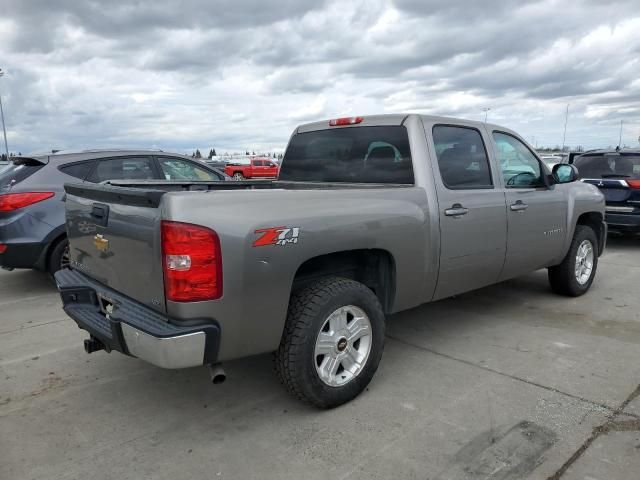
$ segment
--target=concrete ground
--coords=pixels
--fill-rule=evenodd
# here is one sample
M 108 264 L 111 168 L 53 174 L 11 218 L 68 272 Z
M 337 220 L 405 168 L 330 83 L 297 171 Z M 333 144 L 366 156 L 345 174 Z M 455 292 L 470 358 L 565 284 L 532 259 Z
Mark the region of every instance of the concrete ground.
M 577 300 L 555 296 L 549 291 L 545 271 L 392 316 L 388 323 L 388 340 L 380 369 L 366 392 L 350 404 L 331 411 L 318 411 L 288 397 L 273 375 L 270 355 L 227 364 L 228 382 L 219 386 L 210 385 L 206 368 L 168 372 L 116 353 L 85 354 L 81 343 L 85 336 L 62 312 L 54 286 L 46 276 L 31 271 L 0 272 L 0 479 L 260 479 L 517 479 L 637 479 L 640 474 L 640 300 L 640 239 L 611 238 L 591 292 Z

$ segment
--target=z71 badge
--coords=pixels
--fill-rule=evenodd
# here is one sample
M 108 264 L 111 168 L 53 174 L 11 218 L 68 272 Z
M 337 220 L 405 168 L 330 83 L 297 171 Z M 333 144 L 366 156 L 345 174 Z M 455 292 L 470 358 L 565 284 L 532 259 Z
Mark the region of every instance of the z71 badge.
M 297 244 L 298 242 L 300 231 L 300 227 L 274 227 L 272 228 L 261 229 L 254 231 L 255 234 L 260 235 L 253 243 L 252 247 L 266 246 L 273 245 L 284 246 L 288 244 Z

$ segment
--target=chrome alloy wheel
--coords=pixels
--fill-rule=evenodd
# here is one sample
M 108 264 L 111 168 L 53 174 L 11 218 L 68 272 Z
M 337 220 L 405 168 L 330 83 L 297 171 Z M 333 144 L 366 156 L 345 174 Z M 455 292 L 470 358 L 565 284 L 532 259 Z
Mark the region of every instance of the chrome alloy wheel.
M 339 387 L 345 385 L 358 375 L 364 367 L 370 354 L 372 343 L 372 329 L 370 320 L 366 313 L 360 308 L 352 305 L 348 305 L 335 310 L 324 322 L 316 339 L 314 359 L 317 373 L 322 382 L 331 387 Z
M 581 285 L 585 285 L 589 280 L 593 269 L 594 255 L 594 250 L 591 241 L 587 240 L 583 240 L 579 246 L 576 253 L 575 272 L 576 281 Z

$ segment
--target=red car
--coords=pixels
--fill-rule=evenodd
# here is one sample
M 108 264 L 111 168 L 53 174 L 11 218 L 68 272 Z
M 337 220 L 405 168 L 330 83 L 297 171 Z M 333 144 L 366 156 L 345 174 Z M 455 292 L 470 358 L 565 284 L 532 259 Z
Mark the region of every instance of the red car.
M 252 178 L 274 178 L 278 176 L 279 170 L 279 166 L 274 162 L 268 158 L 252 158 L 249 164 L 228 163 L 225 167 L 225 173 L 236 180 L 240 180 Z

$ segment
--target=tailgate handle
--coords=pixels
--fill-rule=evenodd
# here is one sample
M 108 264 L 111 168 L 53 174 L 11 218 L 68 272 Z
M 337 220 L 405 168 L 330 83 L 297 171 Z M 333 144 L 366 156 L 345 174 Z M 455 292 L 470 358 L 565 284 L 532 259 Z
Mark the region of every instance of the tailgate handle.
M 109 211 L 109 206 L 104 204 L 92 204 L 91 216 L 95 221 L 96 225 L 106 226 L 108 221 Z

